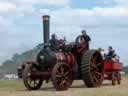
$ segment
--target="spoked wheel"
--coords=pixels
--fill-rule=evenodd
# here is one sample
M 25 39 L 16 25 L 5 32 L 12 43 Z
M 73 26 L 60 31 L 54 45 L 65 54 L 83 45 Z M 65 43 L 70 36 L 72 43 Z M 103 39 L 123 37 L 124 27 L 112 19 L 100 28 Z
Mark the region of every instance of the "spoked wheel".
M 121 75 L 118 71 L 117 74 L 117 82 L 119 86 L 121 83 Z
M 113 86 L 117 84 L 116 83 L 115 77 L 116 75 L 114 71 L 112 74 L 112 84 Z
M 53 84 L 57 91 L 58 90 L 67 90 L 71 85 L 73 81 L 72 75 L 72 71 L 69 65 L 68 65 L 64 63 L 57 63 L 54 67 L 52 73 L 52 80 Z
M 23 80 L 25 87 L 29 90 L 35 90 L 40 89 L 41 85 L 42 85 L 43 81 L 39 79 L 32 79 L 31 76 L 33 69 L 34 69 L 32 65 L 30 64 L 26 64 L 23 74 Z
M 81 66 L 81 71 L 83 80 L 87 87 L 96 87 L 101 86 L 101 85 L 103 81 L 103 76 L 104 78 L 103 73 L 103 60 L 101 55 L 98 51 L 94 50 L 89 50 L 91 51 L 87 51 L 83 54 Z

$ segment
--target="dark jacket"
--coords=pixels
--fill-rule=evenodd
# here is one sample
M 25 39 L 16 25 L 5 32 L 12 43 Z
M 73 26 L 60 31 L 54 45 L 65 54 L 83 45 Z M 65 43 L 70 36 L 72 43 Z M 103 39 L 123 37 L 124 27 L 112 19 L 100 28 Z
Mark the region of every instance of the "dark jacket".
M 116 54 L 114 50 L 110 51 L 109 52 L 107 55 L 108 58 L 112 58 L 116 56 Z
M 84 38 L 85 42 L 87 42 L 91 41 L 91 39 L 89 35 L 83 36 L 85 35 L 81 35 L 81 39 Z
M 57 50 L 58 48 L 58 43 L 59 43 L 57 39 L 56 38 L 52 38 L 50 41 L 52 51 L 53 50 Z

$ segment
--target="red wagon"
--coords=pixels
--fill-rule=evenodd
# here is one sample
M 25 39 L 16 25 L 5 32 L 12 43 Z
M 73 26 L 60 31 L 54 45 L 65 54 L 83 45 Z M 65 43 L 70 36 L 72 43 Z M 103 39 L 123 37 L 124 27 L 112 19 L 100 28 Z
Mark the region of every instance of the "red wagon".
M 104 63 L 104 79 L 107 80 L 112 80 L 112 85 L 116 85 L 116 80 L 119 85 L 121 82 L 121 76 L 120 72 L 121 72 L 123 68 L 122 63 L 121 63 L 117 60 L 105 60 Z

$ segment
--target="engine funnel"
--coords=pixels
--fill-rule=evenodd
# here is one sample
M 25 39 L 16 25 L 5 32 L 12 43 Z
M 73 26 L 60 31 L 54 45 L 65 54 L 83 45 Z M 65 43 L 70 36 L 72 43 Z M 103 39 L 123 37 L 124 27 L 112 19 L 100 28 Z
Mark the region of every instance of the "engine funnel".
M 44 44 L 48 43 L 49 41 L 50 30 L 49 26 L 50 26 L 49 22 L 50 20 L 50 16 L 46 15 L 44 15 L 43 17 L 42 15 L 43 23 L 43 35 L 44 39 L 43 37 L 44 41 Z

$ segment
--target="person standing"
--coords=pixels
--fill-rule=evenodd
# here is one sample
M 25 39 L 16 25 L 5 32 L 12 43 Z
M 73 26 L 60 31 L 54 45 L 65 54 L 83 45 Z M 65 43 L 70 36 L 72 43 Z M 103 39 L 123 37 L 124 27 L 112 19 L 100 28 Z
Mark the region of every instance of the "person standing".
M 91 40 L 90 36 L 88 34 L 87 36 L 86 30 L 82 30 L 82 34 L 80 38 L 81 41 L 88 50 L 89 48 L 89 44 Z
M 87 36 L 86 30 L 82 30 L 82 33 L 81 37 L 82 37 L 88 42 L 92 41 L 91 40 L 90 36 L 88 34 Z

